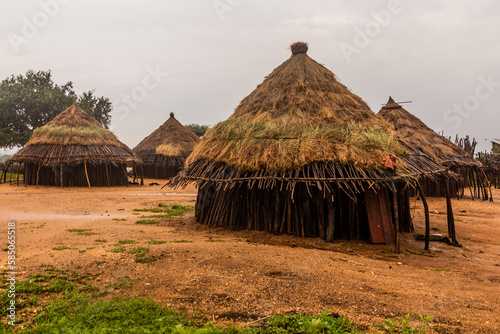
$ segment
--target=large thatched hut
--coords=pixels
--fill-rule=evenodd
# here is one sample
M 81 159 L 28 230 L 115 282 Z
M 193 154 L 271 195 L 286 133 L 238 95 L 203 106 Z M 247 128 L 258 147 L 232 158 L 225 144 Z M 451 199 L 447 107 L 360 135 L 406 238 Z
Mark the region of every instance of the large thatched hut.
M 383 106 L 377 115 L 382 119 L 388 122 L 394 131 L 404 138 L 405 141 L 418 150 L 462 177 L 450 183 L 450 192 L 461 196 L 464 192 L 464 188 L 469 188 L 472 197 L 489 199 L 488 184 L 480 162 L 476 161 L 473 157 L 462 148 L 431 129 L 417 117 L 406 110 L 399 104 L 390 97 L 387 104 Z M 444 196 L 444 189 L 440 185 L 433 182 L 423 182 L 426 194 L 433 196 Z
M 126 170 L 127 165 L 141 164 L 141 160 L 124 144 L 119 141 L 112 132 L 106 129 L 75 103 L 43 126 L 35 130 L 31 138 L 23 148 L 7 161 L 7 165 L 15 163 L 24 164 L 24 182 L 28 185 L 73 186 L 115 186 L 128 184 L 128 178 Z
M 187 160 L 185 169 L 170 183 L 180 187 L 194 181 L 199 187 L 194 216 L 200 222 L 212 226 L 233 229 L 256 229 L 278 234 L 288 234 L 303 237 L 319 237 L 326 240 L 361 238 L 377 242 L 394 243 L 394 231 L 401 226 L 409 228 L 409 214 L 396 215 L 396 203 L 408 202 L 408 198 L 398 198 L 395 184 L 408 177 L 416 177 L 423 173 L 439 173 L 442 167 L 426 160 L 427 156 L 419 154 L 410 157 L 385 124 L 377 118 L 364 101 L 339 82 L 334 74 L 308 56 L 306 43 L 298 42 L 291 46 L 292 56 L 277 68 L 248 96 L 244 99 L 228 119 L 209 129 Z M 401 224 L 393 224 L 397 215 Z
M 133 150 L 143 161 L 142 170 L 145 177 L 160 179 L 165 179 L 175 176 L 183 167 L 186 159 L 200 140 L 193 132 L 184 126 L 175 118 L 173 113 L 170 113 L 170 118 L 162 125 L 138 144 Z

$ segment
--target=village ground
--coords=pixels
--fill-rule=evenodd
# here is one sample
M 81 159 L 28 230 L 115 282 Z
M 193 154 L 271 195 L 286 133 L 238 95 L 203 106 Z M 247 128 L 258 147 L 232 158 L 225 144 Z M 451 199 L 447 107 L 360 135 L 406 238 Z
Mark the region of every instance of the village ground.
M 275 236 L 255 231 L 230 231 L 210 228 L 196 223 L 192 211 L 181 217 L 159 219 L 159 225 L 139 225 L 133 210 L 154 207 L 160 202 L 193 206 L 196 199 L 196 188 L 171 189 L 158 186 L 95 188 L 26 187 L 0 184 L 0 231 L 4 245 L 7 239 L 7 222 L 16 221 L 18 279 L 41 272 L 46 264 L 61 269 L 76 270 L 91 284 L 108 290 L 109 294 L 102 298 L 127 297 L 151 297 L 160 304 L 188 314 L 201 314 L 221 325 L 227 323 L 261 325 L 265 317 L 282 313 L 308 312 L 314 314 L 326 309 L 353 320 L 360 330 L 371 331 L 370 325 L 382 323 L 384 319 L 410 314 L 415 319 L 420 315 L 434 315 L 430 333 L 500 333 L 500 190 L 493 190 L 495 202 L 473 201 L 469 199 L 453 200 L 458 240 L 464 245 L 461 249 L 441 242 L 431 242 L 431 252 L 423 252 L 423 242 L 406 233 L 402 238 L 402 254 L 397 255 L 392 252 L 393 246 L 373 245 L 363 241 L 336 241 L 330 244 L 318 239 L 304 239 L 288 236 Z M 444 199 L 429 198 L 432 232 L 446 234 L 446 208 Z M 136 263 L 132 254 L 110 252 L 120 245 L 119 240 L 134 240 L 136 244 L 123 244 L 124 248 L 145 247 L 156 260 L 148 263 Z M 423 233 L 423 209 L 420 201 L 415 201 L 414 225 L 417 233 Z M 6 270 L 7 252 L 1 251 L 1 269 Z M 88 233 L 78 234 L 68 229 L 86 229 Z M 168 241 L 162 244 L 149 244 L 151 240 Z

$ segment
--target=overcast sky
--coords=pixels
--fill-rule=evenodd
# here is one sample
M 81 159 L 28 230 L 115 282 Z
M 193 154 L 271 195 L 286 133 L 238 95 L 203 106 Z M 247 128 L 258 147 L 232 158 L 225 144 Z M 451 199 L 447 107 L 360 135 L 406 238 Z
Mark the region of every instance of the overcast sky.
M 28 69 L 52 71 L 54 81 L 60 85 L 72 80 L 77 94 L 93 88 L 97 96 L 105 96 L 115 103 L 111 127 L 120 140 L 132 148 L 164 122 L 172 111 L 181 123 L 214 124 L 230 116 L 240 101 L 246 96 L 275 68 L 290 57 L 289 45 L 297 40 L 309 42 L 309 55 L 335 73 L 341 82 L 366 101 L 374 112 L 378 112 L 390 95 L 397 101 L 414 101 L 403 106 L 434 129 L 452 137 L 470 135 L 479 141 L 478 150 L 489 150 L 491 146 L 485 138 L 500 138 L 500 2 L 493 0 L 458 1 L 446 0 L 397 1 L 361 0 L 180 0 L 174 1 L 82 0 L 0 1 L 0 79 L 15 74 L 24 74 Z

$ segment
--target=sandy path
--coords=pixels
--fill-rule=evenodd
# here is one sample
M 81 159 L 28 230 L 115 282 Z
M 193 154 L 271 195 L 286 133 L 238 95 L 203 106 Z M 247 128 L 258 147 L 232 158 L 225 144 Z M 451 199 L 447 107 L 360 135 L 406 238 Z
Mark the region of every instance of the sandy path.
M 20 187 L 3 184 L 0 188 L 0 234 L 6 235 L 6 222 L 16 220 L 19 236 L 19 263 L 24 275 L 41 271 L 40 264 L 53 264 L 56 268 L 76 270 L 88 276 L 92 284 L 104 287 L 124 277 L 130 278 L 131 287 L 111 292 L 110 296 L 151 296 L 161 303 L 189 313 L 195 310 L 222 322 L 232 320 L 240 324 L 275 313 L 304 311 L 315 313 L 327 309 L 353 319 L 363 329 L 386 318 L 410 313 L 415 316 L 422 314 L 436 316 L 432 328 L 438 333 L 500 333 L 500 230 L 500 190 L 494 190 L 495 203 L 467 200 L 453 200 L 457 224 L 457 235 L 464 248 L 451 247 L 443 243 L 431 243 L 432 253 L 423 253 L 423 242 L 415 241 L 410 234 L 402 236 L 404 254 L 398 255 L 388 252 L 391 247 L 383 245 L 371 245 L 361 241 L 342 241 L 329 244 L 317 239 L 303 239 L 287 236 L 274 236 L 254 231 L 229 231 L 207 228 L 195 222 L 191 213 L 181 218 L 162 219 L 159 225 L 137 225 L 133 209 L 150 207 L 160 202 L 194 205 L 196 189 L 174 190 L 157 186 L 109 188 L 78 188 Z M 132 255 L 111 252 L 118 240 L 130 239 L 138 242 L 135 246 L 147 247 L 158 260 L 147 264 L 134 263 Z M 430 198 L 432 232 L 446 234 L 446 220 L 444 200 Z M 417 202 L 415 225 L 417 232 L 423 233 L 423 215 L 421 203 Z M 187 243 L 146 244 L 148 240 L 191 241 Z M 92 230 L 90 235 L 80 235 L 66 230 L 75 228 Z M 71 248 L 59 252 L 51 248 L 64 245 Z

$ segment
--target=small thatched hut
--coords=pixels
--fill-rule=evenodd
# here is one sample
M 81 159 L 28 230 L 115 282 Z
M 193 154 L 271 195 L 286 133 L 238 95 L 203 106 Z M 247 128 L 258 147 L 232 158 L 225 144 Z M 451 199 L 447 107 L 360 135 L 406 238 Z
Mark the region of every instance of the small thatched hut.
M 334 74 L 308 56 L 306 43 L 298 42 L 291 46 L 292 56 L 277 68 L 248 96 L 238 106 L 232 116 L 208 130 L 187 160 L 185 169 L 173 180 L 172 185 L 183 186 L 193 181 L 199 187 L 194 216 L 200 222 L 212 226 L 233 229 L 256 229 L 278 234 L 288 234 L 303 237 L 319 237 L 326 240 L 361 238 L 377 242 L 393 243 L 397 227 L 410 228 L 409 214 L 396 215 L 395 204 L 405 202 L 409 208 L 408 198 L 399 198 L 401 192 L 395 192 L 395 184 L 406 177 L 416 177 L 423 173 L 438 173 L 443 169 L 422 155 L 408 156 L 396 137 L 388 129 L 387 125 L 379 120 L 364 101 L 339 82 Z M 393 224 L 397 215 L 401 223 Z M 391 162 L 396 164 L 395 170 L 391 170 Z M 388 168 L 381 164 L 384 159 Z
M 394 131 L 400 135 L 410 145 L 457 174 L 462 176 L 462 180 L 457 180 L 450 183 L 450 191 L 458 195 L 463 195 L 465 186 L 470 189 L 472 197 L 488 199 L 490 195 L 488 192 L 489 188 L 480 162 L 476 161 L 473 157 L 462 148 L 452 142 L 434 131 L 418 118 L 410 113 L 390 97 L 387 104 L 381 109 L 377 115 L 382 119 L 388 122 Z M 424 190 L 427 195 L 432 196 L 444 196 L 444 191 L 440 185 L 433 182 L 424 182 Z
M 20 163 L 24 165 L 24 184 L 31 185 L 70 186 L 116 186 L 129 184 L 126 169 L 127 164 L 140 164 L 141 160 L 124 144 L 119 141 L 112 132 L 106 129 L 75 103 L 43 126 L 35 130 L 31 138 L 24 147 L 11 158 L 7 160 L 6 164 Z
M 170 113 L 170 118 L 161 126 L 139 143 L 133 150 L 143 161 L 142 171 L 145 177 L 160 179 L 166 179 L 175 176 L 183 167 L 186 159 L 191 153 L 200 140 L 193 132 L 176 120 L 173 113 Z

